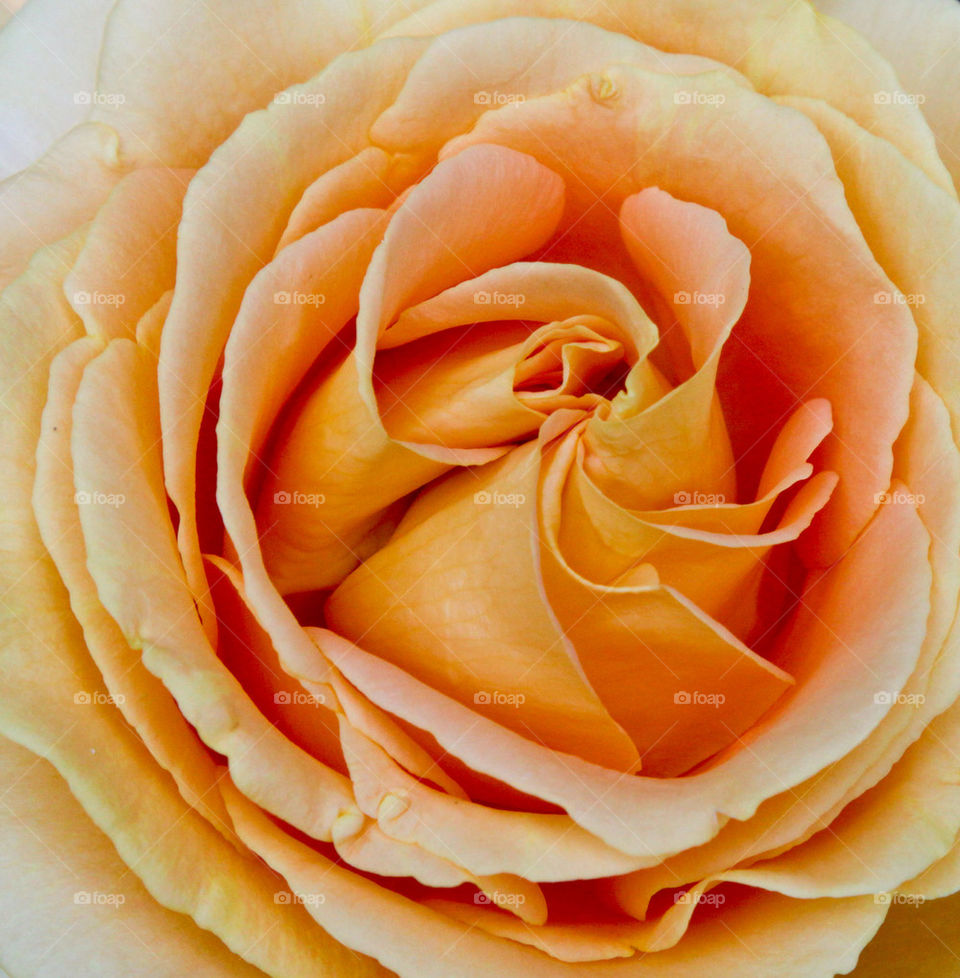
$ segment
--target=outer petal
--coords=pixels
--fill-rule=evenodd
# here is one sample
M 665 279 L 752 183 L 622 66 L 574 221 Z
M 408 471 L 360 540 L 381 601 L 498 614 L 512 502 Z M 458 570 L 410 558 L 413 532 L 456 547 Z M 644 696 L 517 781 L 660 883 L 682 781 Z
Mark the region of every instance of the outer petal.
M 859 30 L 896 69 L 905 95 L 924 97 L 921 108 L 935 135 L 939 152 L 956 183 L 960 184 L 960 114 L 956 94 L 960 86 L 960 6 L 953 0 L 814 0 L 819 9 Z
M 60 138 L 44 156 L 31 166 L 0 184 L 0 203 L 5 215 L 2 256 L 0 260 L 0 287 L 4 286 L 25 269 L 31 256 L 41 246 L 57 241 L 94 216 L 115 185 L 128 170 L 120 160 L 117 134 L 107 126 L 98 123 L 80 125 Z
M 228 0 L 172 0 L 159 6 L 149 0 L 118 0 L 107 22 L 99 71 L 99 87 L 103 92 L 123 95 L 122 100 L 97 106 L 93 116 L 110 122 L 121 135 L 125 157 L 145 165 L 200 166 L 248 112 L 264 106 L 274 94 L 321 71 L 335 56 L 364 43 L 369 30 L 382 30 L 417 5 L 415 1 L 381 6 L 379 16 L 366 15 L 361 4 L 324 0 L 320 2 L 275 4 L 269 0 L 254 0 L 239 6 Z M 215 66 L 211 66 L 210 52 L 216 52 Z
M 809 3 L 790 0 L 658 0 L 639 4 L 631 0 L 611 0 L 599 6 L 590 0 L 439 0 L 390 29 L 390 35 L 433 34 L 470 24 L 519 15 L 591 21 L 612 31 L 628 34 L 664 52 L 682 52 L 704 56 L 735 67 L 764 95 L 793 94 L 825 99 L 879 136 L 889 139 L 946 189 L 950 187 L 949 175 L 935 152 L 934 139 L 916 106 L 900 102 L 880 103 L 873 97 L 877 90 L 896 88 L 896 77 L 888 64 L 856 33 L 837 21 L 819 15 Z
M 535 978 L 701 978 L 706 960 L 715 978 L 831 978 L 852 968 L 861 949 L 876 931 L 888 908 L 869 899 L 792 901 L 775 894 L 753 893 L 720 916 L 700 922 L 676 948 L 639 958 L 613 962 L 568 964 L 556 961 L 530 948 L 494 938 L 349 873 L 290 838 L 225 785 L 229 807 L 242 837 L 275 869 L 286 877 L 293 891 L 305 897 L 322 894 L 325 899 L 307 902 L 309 911 L 327 931 L 350 946 L 372 954 L 403 978 L 495 978 L 521 974 Z M 356 914 L 353 907 L 366 906 L 368 913 Z
M 303 908 L 276 906 L 277 879 L 258 862 L 240 853 L 187 804 L 113 706 L 77 703 L 72 695 L 79 690 L 103 692 L 98 671 L 87 653 L 80 628 L 70 612 L 68 596 L 38 534 L 30 503 L 36 448 L 51 359 L 61 346 L 81 335 L 81 327 L 61 291 L 64 271 L 75 258 L 83 237 L 77 234 L 70 240 L 40 251 L 21 280 L 8 288 L 0 299 L 0 339 L 5 355 L 1 362 L 4 397 L 2 424 L 2 520 L 12 556 L 1 563 L 4 591 L 0 606 L 1 668 L 5 694 L 0 703 L 0 728 L 5 735 L 43 754 L 54 764 L 95 823 L 107 833 L 127 866 L 133 866 L 154 897 L 163 905 L 190 914 L 204 928 L 215 931 L 234 952 L 285 977 L 314 975 L 327 958 L 346 975 L 376 975 L 377 969 L 344 951 L 319 932 L 306 932 Z
M 0 783 L 4 786 L 0 808 L 0 959 L 16 978 L 58 978 L 66 974 L 81 978 L 149 973 L 157 978 L 179 978 L 186 973 L 202 978 L 263 978 L 264 973 L 236 956 L 211 933 L 196 926 L 187 916 L 163 908 L 118 856 L 109 839 L 90 820 L 60 776 L 47 761 L 3 738 L 0 742 Z
M 96 89 L 98 63 L 106 19 L 116 0 L 94 0 L 65 4 L 55 0 L 34 0 L 24 5 L 22 0 L 12 3 L 3 3 L 4 11 L 24 6 L 0 34 L 0 89 L 4 94 L 0 115 L 0 179 L 28 166 L 48 150 L 54 142 L 89 116 L 93 94 Z

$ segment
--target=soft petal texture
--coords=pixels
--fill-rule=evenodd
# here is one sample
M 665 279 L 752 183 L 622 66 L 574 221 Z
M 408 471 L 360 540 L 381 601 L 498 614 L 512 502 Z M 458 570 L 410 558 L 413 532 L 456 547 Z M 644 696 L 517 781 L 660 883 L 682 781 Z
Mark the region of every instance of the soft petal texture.
M 113 706 L 78 703 L 73 693 L 84 691 L 103 693 L 99 673 L 86 651 L 83 635 L 69 608 L 68 597 L 41 540 L 29 505 L 49 363 L 60 348 L 82 335 L 82 327 L 64 298 L 62 277 L 83 243 L 82 233 L 36 254 L 27 273 L 0 297 L 0 327 L 5 355 L 2 361 L 4 398 L 3 523 L 17 539 L 17 559 L 3 562 L 4 600 L 1 606 L 5 641 L 1 663 L 6 691 L 0 716 L 3 734 L 49 759 L 96 824 L 105 831 L 127 866 L 134 866 L 150 893 L 164 906 L 192 915 L 200 926 L 217 934 L 232 951 L 258 965 L 306 978 L 332 956 L 357 965 L 357 975 L 376 974 L 376 968 L 364 970 L 359 959 L 316 934 L 306 941 L 302 933 L 304 917 L 299 907 L 286 907 L 278 917 L 275 878 L 249 857 L 242 854 L 194 810 L 190 808 Z M 169 849 L 194 873 L 170 873 Z M 52 700 L 50 689 L 62 693 Z
M 539 446 L 534 442 L 481 469 L 456 472 L 418 497 L 390 541 L 341 584 L 326 605 L 326 619 L 333 630 L 398 665 L 429 684 L 516 731 L 558 750 L 622 770 L 636 767 L 636 753 L 628 738 L 578 673 L 550 607 L 540 594 L 536 519 Z M 496 503 L 497 494 L 510 502 Z
M 5 94 L 0 113 L 0 129 L 4 134 L 0 149 L 0 179 L 29 166 L 73 127 L 85 121 L 91 113 L 91 97 L 97 89 L 97 70 L 106 20 L 115 0 L 81 0 L 65 5 L 55 0 L 33 0 L 25 4 L 20 0 L 3 4 L 5 9 L 23 7 L 5 27 L 0 17 L 0 88 Z
M 682 104 L 672 98 L 689 81 L 617 65 L 600 76 L 585 78 L 560 95 L 535 99 L 486 114 L 470 132 L 445 146 L 443 157 L 479 142 L 497 142 L 527 152 L 568 177 L 569 197 L 586 210 L 606 187 L 616 184 L 618 201 L 646 185 L 655 184 L 675 197 L 716 210 L 751 251 L 751 293 L 721 371 L 727 421 L 737 458 L 756 476 L 779 422 L 803 399 L 818 395 L 832 402 L 835 427 L 821 451 L 820 462 L 840 476 L 839 486 L 804 543 L 808 560 L 821 566 L 832 562 L 857 535 L 875 509 L 874 495 L 887 487 L 892 462 L 891 443 L 906 419 L 917 330 L 904 305 L 874 303 L 877 291 L 890 288 L 890 281 L 873 258 L 847 205 L 826 144 L 813 126 L 715 73 L 698 76 L 698 89 L 725 96 L 724 104 Z M 885 377 L 883 403 L 850 379 L 866 374 Z M 715 124 L 729 115 L 729 125 Z
M 256 0 L 239 9 L 227 0 L 206 0 L 201 4 L 172 0 L 160 10 L 149 0 L 118 0 L 106 25 L 98 79 L 102 91 L 124 94 L 123 102 L 98 106 L 93 117 L 108 121 L 121 135 L 124 155 L 140 164 L 197 167 L 233 131 L 244 115 L 266 105 L 274 94 L 315 75 L 334 57 L 369 39 L 369 30 L 381 31 L 417 4 L 408 2 L 385 5 L 378 16 L 365 15 L 360 9 L 334 0 L 276 5 L 265 0 Z M 210 70 L 209 51 L 217 51 L 216 70 Z M 362 97 L 355 92 L 350 104 L 362 104 Z
M 955 183 L 960 184 L 960 114 L 957 107 L 956 92 L 960 84 L 960 65 L 956 52 L 960 44 L 960 10 L 953 0 L 895 0 L 879 3 L 868 0 L 815 0 L 817 8 L 855 28 L 894 66 L 904 94 L 925 96 L 920 106 L 936 137 L 937 148 Z
M 102 344 L 89 337 L 71 344 L 54 359 L 50 374 L 51 391 L 42 418 L 43 429 L 37 451 L 37 474 L 34 489 L 34 507 L 39 531 L 70 594 L 71 608 L 83 630 L 86 644 L 120 710 L 143 739 L 157 762 L 173 775 L 184 798 L 226 835 L 232 835 L 225 811 L 218 803 L 214 787 L 218 776 L 216 767 L 164 688 L 140 663 L 137 651 L 128 645 L 116 624 L 101 605 L 87 569 L 70 453 L 73 404 L 86 366 L 102 352 Z M 79 505 L 98 505 L 94 496 Z
M 202 978 L 262 978 L 265 973 L 241 960 L 208 931 L 197 926 L 186 916 L 163 908 L 118 855 L 107 837 L 92 823 L 64 781 L 46 760 L 5 739 L 0 740 L 0 779 L 5 787 L 0 804 L 0 867 L 2 911 L 0 915 L 0 962 L 14 975 L 35 978 L 59 978 L 66 973 L 82 978 L 147 972 L 160 978 L 176 978 L 188 972 Z M 104 897 L 119 898 L 123 903 L 95 903 Z M 92 895 L 90 903 L 77 902 Z
M 609 30 L 628 34 L 662 51 L 701 55 L 738 68 L 764 95 L 795 94 L 826 99 L 842 111 L 895 144 L 946 188 L 950 177 L 936 153 L 933 137 L 916 107 L 909 104 L 878 105 L 872 97 L 877 88 L 894 88 L 897 80 L 887 61 L 877 55 L 859 34 L 839 22 L 819 16 L 811 4 L 777 0 L 714 0 L 710 2 L 663 0 L 639 6 L 628 0 L 615 0 L 598 8 L 586 0 L 441 0 L 393 26 L 387 35 L 432 34 L 469 24 L 510 16 L 565 17 L 588 20 Z M 819 71 L 810 72 L 809 64 L 816 63 Z
M 30 258 L 41 246 L 53 243 L 93 217 L 116 184 L 129 169 L 120 160 L 117 134 L 106 125 L 90 123 L 73 128 L 54 144 L 46 154 L 26 169 L 6 179 L 0 186 L 0 205 L 4 208 L 6 225 L 9 229 L 5 235 L 3 256 L 0 260 L 0 287 L 4 286 L 24 271 Z
M 425 46 L 425 41 L 399 40 L 371 55 L 367 50 L 343 57 L 315 80 L 296 89 L 301 96 L 325 96 L 322 104 L 303 102 L 272 104 L 267 110 L 250 114 L 191 182 L 178 235 L 178 274 L 173 303 L 162 333 L 159 384 L 164 476 L 168 493 L 179 514 L 178 543 L 194 594 L 204 590 L 196 514 L 196 454 L 201 424 L 211 382 L 248 282 L 269 261 L 298 198 L 315 177 L 366 146 L 369 123 L 392 101 L 413 61 Z M 213 252 L 221 256 L 212 272 L 204 259 Z M 205 323 L 199 345 L 195 323 Z M 376 71 L 368 71 L 372 58 L 376 59 Z M 328 139 L 330 131 L 337 132 L 337 140 Z
M 396 211 L 365 274 L 359 297 L 356 346 L 350 356 L 308 395 L 290 431 L 280 438 L 260 500 L 258 522 L 265 527 L 263 546 L 267 567 L 283 593 L 334 586 L 382 537 L 369 539 L 387 507 L 442 473 L 452 463 L 484 462 L 503 453 L 501 448 L 483 447 L 458 453 L 439 447 L 398 443 L 385 431 L 373 390 L 373 368 L 379 336 L 404 308 L 498 265 L 515 261 L 544 243 L 555 228 L 563 205 L 563 183 L 557 175 L 525 155 L 501 148 L 477 146 L 472 151 L 439 164 L 409 195 Z M 276 502 L 278 492 L 323 494 L 324 504 L 313 508 Z
M 868 898 L 795 902 L 772 894 L 757 894 L 722 917 L 701 924 L 679 947 L 638 960 L 570 965 L 550 959 L 531 949 L 501 941 L 351 875 L 284 835 L 234 790 L 225 785 L 226 800 L 242 837 L 273 867 L 283 874 L 296 894 L 323 894 L 324 899 L 306 903 L 313 917 L 336 938 L 377 956 L 387 968 L 428 978 L 447 978 L 452 970 L 479 978 L 498 978 L 502 975 L 521 973 L 538 978 L 562 978 L 569 975 L 651 978 L 692 978 L 703 974 L 703 960 L 710 961 L 711 973 L 722 978 L 785 978 L 796 975 L 798 966 L 811 978 L 829 978 L 852 969 L 858 954 L 876 930 L 888 909 Z M 359 903 L 380 911 L 360 916 L 349 909 Z M 730 940 L 732 931 L 740 940 Z
M 183 196 L 194 171 L 147 168 L 133 171 L 121 180 L 91 223 L 85 245 L 64 284 L 67 297 L 89 333 L 106 340 L 123 336 L 133 337 L 139 319 L 150 308 L 161 293 L 173 287 L 175 279 L 176 233 L 181 213 Z
M 750 255 L 746 247 L 728 232 L 721 215 L 706 208 L 679 200 L 655 188 L 648 188 L 624 200 L 620 213 L 621 232 L 633 261 L 663 302 L 675 304 L 676 322 L 665 328 L 664 341 L 675 349 L 686 341 L 693 374 L 652 405 L 636 404 L 629 387 L 613 401 L 610 418 L 592 418 L 585 433 L 586 468 L 608 496 L 635 509 L 660 509 L 678 492 L 711 492 L 731 501 L 736 498 L 736 468 L 715 386 L 722 349 L 743 310 L 748 296 Z M 712 298 L 710 305 L 683 301 L 700 296 Z M 684 358 L 674 356 L 673 363 L 682 363 Z

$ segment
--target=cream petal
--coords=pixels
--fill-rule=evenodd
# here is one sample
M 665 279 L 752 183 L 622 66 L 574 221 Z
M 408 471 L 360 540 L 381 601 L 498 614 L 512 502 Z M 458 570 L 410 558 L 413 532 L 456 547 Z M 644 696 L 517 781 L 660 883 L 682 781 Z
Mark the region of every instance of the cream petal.
M 885 105 L 874 97 L 877 90 L 896 90 L 898 81 L 891 67 L 859 34 L 838 21 L 820 15 L 811 4 L 780 0 L 682 0 L 658 0 L 638 6 L 631 0 L 614 0 L 598 8 L 588 0 L 439 0 L 390 28 L 385 36 L 431 35 L 474 24 L 472 36 L 480 38 L 485 22 L 515 16 L 583 19 L 617 33 L 627 34 L 663 52 L 678 52 L 710 58 L 741 71 L 758 91 L 766 95 L 797 95 L 824 99 L 874 133 L 895 144 L 946 190 L 950 188 L 950 177 L 936 153 L 933 137 L 916 105 L 895 100 Z M 535 38 L 543 37 L 545 27 L 531 21 L 528 30 Z M 423 97 L 421 111 L 431 112 L 431 99 Z M 477 65 L 476 49 L 466 61 Z M 494 42 L 476 48 L 498 50 Z M 481 86 L 486 80 L 478 74 L 474 83 Z M 500 78 L 494 69 L 491 80 L 497 83 Z
M 960 115 L 957 110 L 955 94 L 960 82 L 960 73 L 955 52 L 960 40 L 960 11 L 952 0 L 921 0 L 917 2 L 901 0 L 877 4 L 864 0 L 815 0 L 817 8 L 857 30 L 893 65 L 899 80 L 898 87 L 882 90 L 884 96 L 907 96 L 906 102 L 919 105 L 935 136 L 941 157 L 956 183 L 960 183 Z
M 76 692 L 106 694 L 79 627 L 70 612 L 68 595 L 37 531 L 31 507 L 34 461 L 51 360 L 58 350 L 82 335 L 82 326 L 66 302 L 62 289 L 64 272 L 74 262 L 84 239 L 80 233 L 63 242 L 40 251 L 23 277 L 5 290 L 0 302 L 0 336 L 5 354 L 1 364 L 6 407 L 0 418 L 3 428 L 3 519 L 8 539 L 16 539 L 18 556 L 3 563 L 3 664 L 8 694 L 0 705 L 0 726 L 6 735 L 40 753 L 53 763 L 96 825 L 105 831 L 126 865 L 134 867 L 153 897 L 163 906 L 192 916 L 200 926 L 215 933 L 231 950 L 258 966 L 303 978 L 315 973 L 322 961 L 344 953 L 320 934 L 305 942 L 302 930 L 305 918 L 299 908 L 277 909 L 275 877 L 249 856 L 244 856 L 184 801 L 172 779 L 168 779 L 113 705 L 73 698 Z M 188 865 L 193 873 L 173 871 Z
M 26 169 L 4 180 L 0 187 L 0 204 L 9 215 L 4 234 L 4 253 L 0 263 L 0 287 L 4 287 L 25 270 L 31 256 L 42 246 L 53 243 L 93 218 L 114 187 L 129 169 L 119 156 L 117 134 L 103 124 L 84 124 L 69 131 L 56 142 L 46 154 Z
M 2 910 L 0 928 L 4 966 L 17 975 L 50 978 L 67 973 L 82 978 L 132 974 L 146 969 L 158 978 L 177 978 L 187 972 L 205 978 L 263 978 L 264 972 L 243 961 L 214 936 L 183 915 L 163 907 L 124 864 L 108 838 L 94 825 L 57 772 L 42 758 L 4 739 L 0 744 L 0 782 L 5 786 L 0 810 L 0 848 L 6 856 L 0 869 Z
M 90 114 L 92 97 L 97 88 L 97 68 L 105 24 L 113 4 L 112 0 L 95 0 L 82 4 L 61 5 L 55 0 L 32 0 L 28 5 L 21 0 L 4 3 L 0 19 L 0 88 L 6 94 L 0 113 L 0 128 L 5 134 L 0 161 L 0 180 L 27 167 L 49 150 L 53 144 L 71 129 L 85 121 Z M 15 11 L 17 15 L 5 26 L 1 20 Z
M 406 5 L 397 5 L 373 22 L 363 23 L 364 17 L 351 6 L 329 0 L 320 3 L 284 5 L 279 8 L 265 0 L 255 0 L 241 10 L 227 0 L 207 0 L 201 8 L 187 0 L 172 0 L 161 9 L 146 0 L 120 0 L 111 12 L 106 27 L 98 70 L 98 83 L 102 92 L 123 97 L 97 105 L 92 117 L 109 123 L 121 134 L 124 156 L 142 165 L 202 167 L 212 151 L 226 140 L 246 115 L 265 106 L 275 94 L 318 73 L 335 57 L 355 47 L 373 25 L 382 30 L 403 13 Z M 358 92 L 347 103 L 351 111 L 364 100 Z M 217 51 L 217 70 L 209 70 L 210 51 Z M 342 98 L 342 92 L 327 92 L 331 100 Z M 304 105 L 315 113 L 316 102 Z
M 176 260 L 176 236 L 184 193 L 194 171 L 149 168 L 133 171 L 119 182 L 91 223 L 85 245 L 64 284 L 68 299 L 90 334 L 106 340 L 123 336 L 133 337 L 138 321 L 162 293 L 174 287 Z

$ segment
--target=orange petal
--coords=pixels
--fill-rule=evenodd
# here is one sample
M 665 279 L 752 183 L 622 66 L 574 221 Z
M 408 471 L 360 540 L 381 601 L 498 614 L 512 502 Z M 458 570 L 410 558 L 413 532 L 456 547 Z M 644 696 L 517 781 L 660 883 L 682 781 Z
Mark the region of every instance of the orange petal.
M 875 303 L 875 295 L 892 285 L 872 255 L 847 204 L 827 145 L 807 119 L 713 73 L 680 80 L 626 66 L 613 66 L 602 75 L 584 79 L 560 95 L 534 99 L 483 115 L 472 132 L 447 144 L 443 158 L 476 143 L 497 142 L 531 154 L 559 172 L 568 174 L 568 212 L 571 217 L 591 207 L 599 194 L 621 199 L 645 186 L 658 185 L 673 196 L 718 211 L 751 252 L 751 296 L 721 363 L 719 388 L 738 466 L 757 474 L 777 426 L 800 401 L 823 396 L 834 408 L 834 427 L 817 461 L 840 476 L 837 490 L 805 537 L 807 559 L 829 565 L 855 539 L 875 510 L 874 495 L 886 488 L 892 464 L 891 445 L 906 418 L 917 332 L 905 305 Z M 673 99 L 693 88 L 726 101 L 694 104 Z M 878 384 L 886 393 L 880 401 L 872 393 Z
M 532 443 L 510 452 L 504 459 L 480 469 L 457 472 L 418 497 L 391 540 L 344 581 L 331 596 L 325 610 L 330 627 L 463 703 L 474 705 L 509 728 L 557 749 L 621 769 L 632 769 L 637 759 L 632 745 L 576 671 L 564 637 L 540 593 L 537 562 L 536 491 L 539 447 Z

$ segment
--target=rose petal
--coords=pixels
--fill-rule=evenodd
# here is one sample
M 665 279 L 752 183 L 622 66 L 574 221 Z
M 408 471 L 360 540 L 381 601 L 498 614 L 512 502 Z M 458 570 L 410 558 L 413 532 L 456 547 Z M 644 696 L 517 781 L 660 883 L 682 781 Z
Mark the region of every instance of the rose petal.
M 566 475 L 576 456 L 577 439 L 574 431 L 547 458 L 540 488 L 541 550 L 544 590 L 584 675 L 612 716 L 627 732 L 640 753 L 644 772 L 663 777 L 679 775 L 737 739 L 782 695 L 792 681 L 788 674 L 755 654 L 679 592 L 661 584 L 652 564 L 634 566 L 610 586 L 593 584 L 570 570 L 557 551 L 557 532 L 561 521 L 560 504 Z
M 598 978 L 609 975 L 643 978 L 691 978 L 702 975 L 704 959 L 711 962 L 711 973 L 722 978 L 747 975 L 781 978 L 796 975 L 798 966 L 813 976 L 852 969 L 859 951 L 880 925 L 887 908 L 868 899 L 793 901 L 778 895 L 757 893 L 719 917 L 704 921 L 676 948 L 637 960 L 568 965 L 508 941 L 498 940 L 346 872 L 288 837 L 236 793 L 229 792 L 227 802 L 242 837 L 301 894 L 310 913 L 324 929 L 348 945 L 376 955 L 388 967 L 405 976 L 417 974 L 426 978 L 448 978 L 452 969 L 475 978 L 498 978 L 502 975 L 522 973 L 537 978 L 557 978 L 574 974 Z M 359 905 L 377 909 L 368 915 L 357 915 L 347 909 Z M 731 931 L 740 939 L 731 941 Z
M 110 0 L 95 0 L 82 4 L 61 5 L 55 0 L 33 0 L 24 6 L 23 0 L 4 3 L 3 15 L 18 11 L 0 35 L 0 87 L 6 95 L 0 115 L 0 128 L 7 136 L 0 154 L 0 180 L 27 167 L 49 150 L 54 143 L 89 116 L 92 96 L 97 89 L 97 68 L 105 24 L 113 4 Z
M 232 835 L 226 812 L 213 789 L 219 775 L 206 750 L 184 720 L 175 703 L 159 681 L 141 665 L 138 653 L 128 645 L 113 619 L 98 602 L 95 585 L 86 568 L 86 555 L 77 505 L 98 505 L 96 499 L 75 497 L 70 447 L 73 405 L 85 367 L 102 352 L 102 344 L 91 338 L 74 342 L 57 356 L 51 367 L 49 396 L 43 413 L 41 434 L 37 451 L 37 470 L 33 499 L 39 532 L 69 593 L 71 608 L 83 629 L 86 646 L 123 715 L 140 736 L 158 763 L 172 774 L 185 800 L 228 837 Z
M 123 336 L 132 337 L 139 320 L 161 294 L 174 286 L 176 261 L 176 234 L 181 212 L 182 200 L 193 171 L 150 168 L 137 170 L 121 179 L 91 223 L 84 248 L 63 285 L 68 298 L 90 334 L 106 340 Z
M 637 760 L 634 748 L 572 665 L 565 640 L 539 590 L 536 552 L 537 444 L 516 448 L 503 459 L 480 469 L 459 471 L 420 495 L 390 541 L 345 580 L 326 603 L 326 619 L 329 627 L 462 702 L 475 704 L 505 726 L 559 750 L 621 769 L 631 769 Z M 493 494 L 507 501 L 496 505 Z
M 960 122 L 955 103 L 955 93 L 960 82 L 955 49 L 960 40 L 960 11 L 952 0 L 922 0 L 918 3 L 896 0 L 880 5 L 860 0 L 817 0 L 815 6 L 859 31 L 893 65 L 903 88 L 883 89 L 884 94 L 902 93 L 908 96 L 907 103 L 918 102 L 935 135 L 940 156 L 956 182 L 960 182 Z M 926 97 L 923 102 L 908 97 L 919 95 Z
M 277 909 L 275 878 L 255 860 L 244 856 L 187 804 L 113 706 L 78 702 L 72 694 L 82 691 L 103 693 L 99 672 L 87 653 L 81 629 L 70 613 L 69 598 L 38 533 L 31 508 L 33 468 L 50 363 L 57 351 L 82 335 L 82 326 L 64 299 L 63 278 L 83 243 L 82 232 L 37 253 L 26 275 L 6 289 L 0 299 L 0 336 L 5 354 L 2 364 L 6 409 L 3 413 L 3 520 L 9 538 L 17 541 L 17 558 L 4 561 L 4 622 L 3 667 L 8 694 L 0 705 L 0 724 L 5 735 L 44 754 L 68 781 L 70 790 L 109 838 L 127 866 L 134 866 L 154 898 L 164 906 L 192 915 L 200 926 L 217 934 L 228 947 L 255 964 L 305 978 L 316 971 L 324 960 L 341 956 L 339 946 L 316 934 L 308 944 L 303 937 L 304 916 L 298 908 Z M 191 867 L 192 872 L 171 872 L 171 866 Z
M 366 51 L 344 57 L 317 79 L 297 89 L 299 96 L 325 97 L 323 104 L 295 102 L 271 105 L 267 111 L 250 115 L 190 183 L 178 235 L 178 270 L 174 300 L 163 332 L 159 373 L 159 391 L 166 487 L 179 515 L 178 543 L 192 588 L 202 589 L 202 565 L 196 515 L 196 454 L 201 423 L 217 364 L 246 288 L 254 274 L 269 261 L 297 199 L 316 176 L 367 146 L 367 127 L 396 94 L 410 65 L 426 44 L 401 40 L 379 49 L 373 56 Z M 338 132 L 338 140 L 328 139 L 330 131 Z M 195 323 L 204 322 L 204 329 L 198 334 Z
M 206 0 L 201 8 L 186 0 L 173 0 L 158 11 L 148 0 L 122 0 L 113 9 L 107 23 L 98 70 L 98 84 L 104 93 L 120 95 L 122 99 L 97 106 L 92 117 L 110 123 L 121 135 L 125 156 L 141 165 L 202 166 L 212 151 L 226 140 L 246 114 L 265 106 L 274 94 L 315 75 L 335 57 L 357 45 L 369 25 L 382 30 L 405 11 L 399 4 L 365 25 L 349 5 L 332 2 L 275 6 L 265 0 L 257 0 L 240 11 L 227 0 Z M 209 51 L 217 51 L 217 70 L 208 70 Z M 351 111 L 364 102 L 359 92 L 348 101 Z M 342 131 L 333 129 L 339 138 L 346 138 Z
M 0 203 L 10 216 L 4 235 L 4 253 L 0 263 L 0 287 L 4 287 L 26 269 L 29 259 L 40 247 L 54 242 L 72 232 L 95 215 L 114 187 L 129 169 L 119 156 L 117 134 L 103 124 L 85 124 L 71 130 L 63 136 L 34 164 L 0 183 Z
M 6 856 L 0 872 L 3 881 L 0 931 L 4 965 L 18 975 L 53 976 L 67 973 L 82 978 L 114 974 L 133 974 L 146 968 L 158 978 L 176 978 L 186 972 L 207 978 L 263 978 L 264 973 L 229 951 L 219 940 L 183 915 L 164 908 L 122 861 L 107 836 L 98 830 L 70 792 L 67 784 L 45 760 L 5 739 L 0 742 L 0 779 L 5 787 L 0 813 L 0 849 Z
M 315 838 L 330 839 L 330 829 L 340 810 L 351 806 L 349 781 L 290 743 L 256 708 L 210 647 L 185 583 L 163 494 L 159 452 L 159 426 L 153 399 L 155 376 L 147 356 L 128 340 L 115 340 L 85 371 L 74 408 L 73 457 L 77 491 L 123 496 L 123 506 L 84 506 L 80 514 L 87 551 L 87 565 L 102 601 L 132 646 L 142 648 L 143 664 L 161 679 L 206 744 L 229 759 L 231 776 L 250 797 Z
M 890 446 L 906 419 L 916 339 L 915 327 L 905 306 L 875 303 L 876 293 L 892 286 L 872 255 L 847 205 L 825 141 L 804 119 L 714 73 L 681 80 L 617 65 L 601 75 L 586 78 L 563 93 L 486 113 L 471 133 L 452 141 L 443 151 L 444 158 L 478 142 L 497 142 L 527 152 L 566 175 L 572 215 L 594 206 L 597 195 L 615 190 L 617 200 L 653 183 L 678 198 L 716 210 L 751 251 L 751 294 L 720 368 L 720 394 L 739 467 L 759 471 L 777 426 L 801 400 L 824 396 L 834 407 L 834 429 L 817 461 L 840 476 L 839 488 L 804 540 L 807 559 L 824 566 L 834 561 L 858 534 L 875 509 L 874 496 L 887 488 L 892 461 Z M 726 99 L 723 103 L 684 104 L 673 97 L 692 89 Z M 870 376 L 887 394 L 879 402 L 862 378 Z
M 490 267 L 515 260 L 542 244 L 555 227 L 563 201 L 563 181 L 525 155 L 493 147 L 478 147 L 471 154 L 439 166 L 411 192 L 393 218 L 368 268 L 360 294 L 356 350 L 330 376 L 322 378 L 298 411 L 294 425 L 278 441 L 271 458 L 271 472 L 259 497 L 258 524 L 265 529 L 262 549 L 276 587 L 285 592 L 331 587 L 383 540 L 384 534 L 375 532 L 388 506 L 441 474 L 449 464 L 486 461 L 503 453 L 499 447 L 455 454 L 448 449 L 396 443 L 383 428 L 373 390 L 372 373 L 378 335 L 404 308 Z M 291 508 L 279 494 L 298 491 L 323 495 L 323 506 Z M 449 206 L 456 195 L 458 207 Z
M 439 0 L 389 28 L 385 36 L 431 35 L 473 24 L 479 38 L 483 23 L 507 17 L 557 17 L 588 21 L 612 31 L 634 37 L 663 52 L 678 52 L 712 58 L 743 73 L 758 91 L 766 95 L 794 94 L 824 99 L 871 131 L 895 144 L 945 189 L 950 189 L 949 176 L 937 154 L 932 135 L 917 107 L 906 102 L 880 103 L 873 97 L 878 89 L 892 91 L 898 86 L 892 67 L 854 30 L 821 15 L 808 3 L 797 4 L 787 0 L 709 0 L 659 0 L 639 7 L 630 0 L 614 0 L 599 8 L 585 0 Z M 477 45 L 464 60 L 472 66 L 477 63 L 476 51 L 497 47 L 495 41 Z M 431 99 L 422 97 L 422 106 L 430 106 Z M 544 33 L 544 27 L 536 26 L 537 37 Z M 810 64 L 817 64 L 818 71 L 810 72 Z M 486 79 L 477 76 L 478 88 Z

